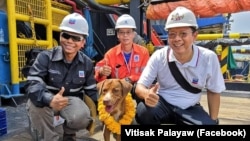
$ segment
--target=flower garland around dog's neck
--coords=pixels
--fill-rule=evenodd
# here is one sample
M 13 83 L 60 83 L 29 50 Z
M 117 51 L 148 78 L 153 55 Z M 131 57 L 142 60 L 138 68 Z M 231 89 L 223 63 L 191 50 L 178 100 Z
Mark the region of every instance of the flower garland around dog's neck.
M 99 119 L 104 122 L 105 126 L 107 126 L 107 127 L 112 133 L 121 134 L 121 125 L 130 125 L 132 123 L 133 119 L 135 116 L 135 104 L 130 93 L 129 92 L 125 99 L 125 113 L 122 118 L 118 122 L 111 116 L 110 115 L 105 109 L 105 105 L 103 105 L 103 100 L 102 102 L 103 97 L 99 97 L 101 98 L 98 100 L 98 107 L 99 115 Z

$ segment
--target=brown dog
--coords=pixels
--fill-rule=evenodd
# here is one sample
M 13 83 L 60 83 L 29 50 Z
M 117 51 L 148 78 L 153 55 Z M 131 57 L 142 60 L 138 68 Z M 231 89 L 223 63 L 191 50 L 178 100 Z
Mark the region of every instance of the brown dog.
M 115 121 L 119 121 L 123 116 L 125 113 L 125 99 L 127 95 L 131 90 L 133 85 L 127 82 L 123 79 L 107 79 L 103 81 L 98 83 L 97 86 L 100 95 L 99 100 L 99 102 L 102 102 L 105 108 L 105 111 L 109 114 L 107 115 L 112 116 Z M 103 136 L 105 141 L 110 141 L 110 136 L 112 131 L 108 129 L 107 124 L 106 126 L 104 122 Z M 116 141 L 120 141 L 122 139 L 121 138 L 120 134 L 117 134 L 113 133 L 114 137 L 116 140 Z

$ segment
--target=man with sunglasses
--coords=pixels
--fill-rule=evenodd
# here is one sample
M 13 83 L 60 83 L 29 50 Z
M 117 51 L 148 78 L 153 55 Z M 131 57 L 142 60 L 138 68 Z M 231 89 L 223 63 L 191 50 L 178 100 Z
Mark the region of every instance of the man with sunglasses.
M 115 28 L 117 32 L 117 37 L 120 43 L 117 45 L 113 47 L 108 51 L 106 52 L 104 57 L 101 61 L 97 62 L 95 69 L 95 77 L 97 81 L 98 82 L 99 82 L 107 78 L 115 78 L 124 79 L 129 82 L 135 85 L 140 76 L 143 70 L 146 65 L 149 58 L 149 51 L 144 47 L 138 44 L 134 43 L 134 39 L 136 35 L 135 29 L 136 29 L 135 21 L 132 16 L 131 16 L 127 14 L 123 14 L 117 19 L 116 23 Z
M 91 124 L 93 120 L 90 115 L 90 111 L 83 99 L 83 95 L 87 95 L 95 102 L 97 102 L 97 95 L 96 82 L 94 76 L 94 67 L 91 59 L 81 52 L 80 49 L 84 46 L 86 36 L 88 36 L 88 24 L 84 17 L 77 13 L 73 13 L 66 16 L 62 21 L 59 27 L 61 31 L 60 36 L 60 45 L 50 50 L 46 50 L 38 54 L 38 55 L 33 65 L 30 70 L 25 87 L 25 90 L 29 98 L 27 105 L 28 114 L 31 122 L 32 129 L 36 131 L 39 140 L 52 141 L 57 141 L 61 140 L 66 141 L 76 141 L 76 132 L 82 129 L 86 129 Z
M 198 34 L 198 27 L 195 15 L 192 11 L 184 7 L 178 7 L 173 11 L 171 12 L 167 19 L 165 28 L 168 32 L 168 47 L 163 48 L 153 53 L 148 62 L 137 84 L 136 91 L 137 96 L 144 101 L 140 102 L 137 107 L 136 120 L 139 124 L 155 124 L 157 125 L 165 123 L 176 124 L 201 125 L 213 125 L 218 124 L 218 118 L 220 102 L 220 93 L 225 90 L 225 83 L 221 72 L 220 65 L 217 55 L 211 50 L 198 46 L 194 44 Z M 203 109 L 199 102 L 202 94 L 202 89 L 207 89 L 208 112 Z M 157 77 L 157 82 L 155 86 L 151 87 L 150 86 Z M 174 74 L 179 70 L 180 72 L 175 79 Z M 183 76 L 182 82 L 178 83 L 181 75 Z M 183 81 L 187 82 L 187 85 L 182 87 Z M 171 67 L 175 66 L 172 70 Z

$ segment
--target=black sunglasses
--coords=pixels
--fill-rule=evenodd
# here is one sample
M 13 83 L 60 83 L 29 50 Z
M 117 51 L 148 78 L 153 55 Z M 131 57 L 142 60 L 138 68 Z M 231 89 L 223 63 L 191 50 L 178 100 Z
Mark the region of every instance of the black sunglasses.
M 78 42 L 83 40 L 85 38 L 83 36 L 71 35 L 67 33 L 63 32 L 62 32 L 61 36 L 66 39 L 67 39 L 71 38 L 74 42 Z

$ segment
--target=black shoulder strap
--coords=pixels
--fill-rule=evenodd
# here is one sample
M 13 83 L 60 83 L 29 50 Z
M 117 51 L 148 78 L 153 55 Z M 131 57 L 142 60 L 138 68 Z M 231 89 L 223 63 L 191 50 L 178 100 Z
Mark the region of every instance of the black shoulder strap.
M 176 65 L 175 62 L 169 62 L 168 60 L 168 64 L 171 72 L 174 77 L 181 87 L 187 91 L 192 93 L 197 94 L 201 92 L 201 89 L 196 88 L 190 85 L 183 76 Z

